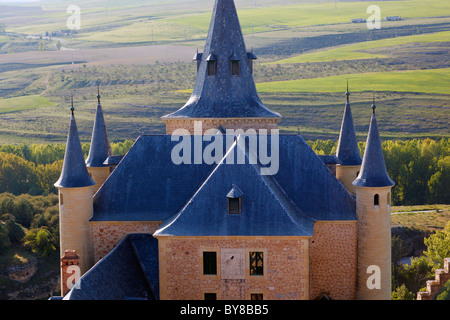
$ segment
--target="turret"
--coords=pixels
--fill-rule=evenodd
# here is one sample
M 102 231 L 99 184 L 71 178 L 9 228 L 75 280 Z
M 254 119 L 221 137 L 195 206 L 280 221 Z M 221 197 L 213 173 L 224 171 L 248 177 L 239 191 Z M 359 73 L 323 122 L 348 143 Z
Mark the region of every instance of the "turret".
M 93 264 L 93 253 L 91 227 L 89 221 L 93 214 L 93 187 L 95 183 L 89 175 L 85 163 L 80 142 L 76 123 L 74 115 L 73 100 L 72 97 L 71 119 L 66 146 L 64 161 L 61 174 L 59 179 L 55 184 L 59 191 L 60 231 L 60 257 L 62 258 L 66 250 L 75 250 L 79 258 L 80 273 L 82 274 L 88 270 Z M 62 280 L 66 278 L 62 276 Z
M 338 143 L 336 155 L 340 162 L 336 167 L 336 176 L 338 179 L 350 193 L 355 194 L 355 188 L 352 183 L 358 175 L 361 167 L 362 159 L 358 148 L 358 144 L 355 133 L 352 114 L 349 99 L 350 94 L 348 88 L 348 82 L 347 85 L 346 100 Z
M 203 132 L 209 129 L 217 129 L 221 126 L 227 129 L 253 129 L 257 131 L 261 129 L 277 129 L 277 123 L 282 119 L 279 114 L 270 110 L 263 104 L 258 96 L 252 73 L 253 69 L 253 62 L 257 57 L 251 52 L 247 52 L 244 41 L 235 5 L 233 0 L 216 0 L 208 33 L 205 46 L 203 52 L 195 54 L 194 59 L 197 63 L 197 77 L 191 97 L 183 107 L 173 113 L 163 116 L 162 120 L 166 123 L 166 133 L 170 134 L 177 129 L 185 129 L 194 134 L 194 122 L 201 121 Z
M 377 126 L 374 102 L 372 106 L 373 110 L 363 159 L 360 172 L 357 178 L 353 183 L 356 191 L 356 208 L 358 231 L 358 250 L 357 299 L 364 300 L 389 300 L 391 295 L 391 189 L 394 183 L 387 173 Z
M 100 91 L 97 96 L 98 101 L 95 119 L 93 128 L 89 154 L 86 160 L 86 165 L 90 175 L 96 183 L 94 189 L 94 193 L 101 187 L 108 177 L 110 173 L 109 166 L 105 162 L 112 153 L 108 137 L 100 99 Z

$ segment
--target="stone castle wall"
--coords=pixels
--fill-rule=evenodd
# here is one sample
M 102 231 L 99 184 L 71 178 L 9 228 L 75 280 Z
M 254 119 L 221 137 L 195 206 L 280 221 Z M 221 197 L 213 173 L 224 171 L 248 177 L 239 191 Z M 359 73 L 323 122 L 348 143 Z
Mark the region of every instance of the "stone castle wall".
M 310 298 L 315 299 L 325 294 L 332 299 L 338 300 L 342 299 L 347 300 L 355 300 L 356 288 L 357 256 L 357 226 L 356 221 L 319 221 L 314 223 L 314 236 L 309 240 L 310 252 Z
M 97 262 L 113 249 L 128 233 L 146 233 L 153 234 L 160 226 L 162 222 L 155 222 L 129 221 L 121 222 L 102 221 L 100 222 L 91 222 L 93 238 L 94 256 L 94 261 Z
M 162 300 L 182 300 L 186 299 L 203 300 L 205 293 L 215 293 L 217 299 L 249 300 L 252 293 L 262 294 L 264 299 L 274 300 L 285 299 L 301 300 L 309 299 L 309 254 L 307 237 L 298 237 L 289 239 L 285 237 L 227 237 L 159 237 L 160 277 L 160 296 Z M 253 251 L 263 252 L 264 258 L 264 272 L 263 276 L 250 275 L 249 266 L 249 254 Z M 203 251 L 217 251 L 217 275 L 203 275 Z

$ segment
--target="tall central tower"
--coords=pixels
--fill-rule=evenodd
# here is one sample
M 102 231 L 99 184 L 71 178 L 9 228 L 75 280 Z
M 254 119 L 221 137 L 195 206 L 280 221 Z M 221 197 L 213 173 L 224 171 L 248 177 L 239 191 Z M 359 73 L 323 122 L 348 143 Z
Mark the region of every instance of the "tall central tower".
M 198 63 L 198 72 L 192 95 L 188 102 L 180 109 L 161 118 L 166 124 L 166 133 L 170 134 L 177 129 L 186 129 L 193 135 L 194 122 L 201 121 L 203 131 L 213 128 L 238 129 L 276 129 L 281 117 L 278 113 L 273 112 L 264 105 L 258 96 L 252 74 L 252 64 L 256 57 L 246 50 L 242 33 L 236 9 L 233 0 L 216 0 L 210 26 L 203 53 L 196 54 L 194 58 Z

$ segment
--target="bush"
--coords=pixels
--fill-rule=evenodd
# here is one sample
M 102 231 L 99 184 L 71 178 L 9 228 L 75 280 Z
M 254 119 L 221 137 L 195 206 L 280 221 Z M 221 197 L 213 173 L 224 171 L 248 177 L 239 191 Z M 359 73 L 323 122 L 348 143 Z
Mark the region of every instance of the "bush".
M 414 300 L 415 295 L 407 289 L 405 284 L 402 284 L 399 288 L 398 286 L 394 292 L 392 292 L 392 297 L 391 295 L 392 300 Z
M 37 253 L 44 257 L 49 255 L 57 249 L 52 242 L 51 232 L 44 227 L 38 229 L 38 228 L 31 229 L 25 237 L 25 244 L 33 253 Z
M 0 225 L 0 255 L 4 253 L 8 248 L 10 244 L 10 241 L 8 236 L 8 232 L 5 226 L 1 224 Z
M 6 227 L 8 234 L 9 239 L 12 243 L 16 244 L 20 244 L 22 241 L 25 235 L 25 233 L 23 229 L 20 225 L 16 223 L 12 220 L 8 220 L 6 223 Z

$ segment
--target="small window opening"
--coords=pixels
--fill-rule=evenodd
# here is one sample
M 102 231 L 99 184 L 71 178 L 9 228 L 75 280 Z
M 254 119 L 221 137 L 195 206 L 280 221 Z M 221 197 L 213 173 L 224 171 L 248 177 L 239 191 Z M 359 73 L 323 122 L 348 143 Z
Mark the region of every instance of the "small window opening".
M 208 75 L 209 76 L 215 76 L 216 74 L 217 64 L 216 66 L 216 61 L 208 61 L 207 67 Z
M 63 195 L 61 192 L 59 196 L 59 200 L 61 207 L 64 203 Z
M 206 275 L 216 275 L 217 273 L 217 253 L 213 251 L 214 252 L 203 252 L 203 274 Z
M 391 197 L 390 192 L 388 192 L 387 197 L 387 205 L 390 205 L 391 203 Z
M 263 252 L 250 252 L 250 275 L 253 276 L 260 276 L 264 275 L 263 266 Z
M 237 61 L 232 60 L 231 63 L 231 75 L 234 76 L 239 76 L 240 74 L 240 61 L 236 60 Z
M 380 195 L 376 194 L 374 196 L 374 205 L 377 206 L 379 205 L 379 196 Z
M 263 300 L 263 294 L 261 293 L 252 293 L 251 296 L 251 300 Z
M 241 198 L 228 198 L 228 213 L 231 214 L 240 214 L 241 212 Z
M 217 300 L 217 296 L 216 293 L 204 293 L 204 300 Z

